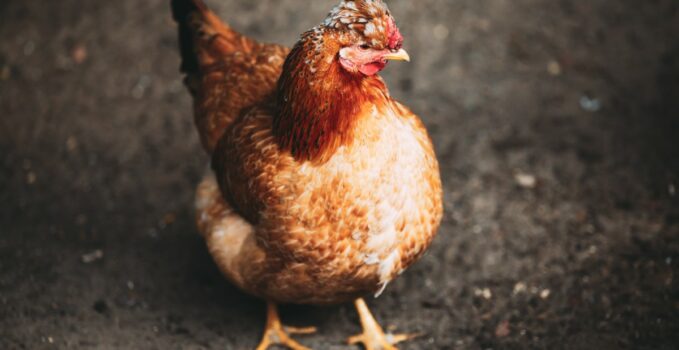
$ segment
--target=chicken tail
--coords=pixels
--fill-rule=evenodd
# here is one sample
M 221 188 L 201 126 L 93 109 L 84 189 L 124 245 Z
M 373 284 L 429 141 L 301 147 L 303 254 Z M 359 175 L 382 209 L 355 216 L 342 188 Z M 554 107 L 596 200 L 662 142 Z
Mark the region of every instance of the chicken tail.
M 245 53 L 251 52 L 255 44 L 252 40 L 235 31 L 229 26 L 218 18 L 205 4 L 202 0 L 171 0 L 171 4 L 173 16 L 178 25 L 179 47 L 182 59 L 181 71 L 187 75 L 186 84 L 194 95 L 197 87 L 194 82 L 200 75 L 202 70 L 219 60 L 219 58 L 237 51 L 241 51 Z

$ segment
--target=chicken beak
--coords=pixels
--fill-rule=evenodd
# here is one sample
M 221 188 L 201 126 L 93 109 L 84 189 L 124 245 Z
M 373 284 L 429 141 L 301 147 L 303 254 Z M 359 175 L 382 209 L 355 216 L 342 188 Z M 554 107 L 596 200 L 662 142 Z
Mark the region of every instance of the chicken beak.
M 391 51 L 382 57 L 385 59 L 388 60 L 393 60 L 410 62 L 410 57 L 406 50 L 402 49 L 400 49 L 396 51 Z

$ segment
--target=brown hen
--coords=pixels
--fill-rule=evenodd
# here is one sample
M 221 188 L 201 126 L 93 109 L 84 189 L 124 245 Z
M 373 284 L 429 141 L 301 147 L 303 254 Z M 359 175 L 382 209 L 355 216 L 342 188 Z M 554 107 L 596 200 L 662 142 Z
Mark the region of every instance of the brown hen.
M 275 303 L 330 304 L 354 300 L 363 326 L 363 334 L 349 338 L 349 343 L 363 343 L 367 349 L 394 349 L 393 344 L 411 336 L 385 334 L 370 313 L 362 297 L 368 294 L 379 295 L 393 279 L 424 254 L 434 237 L 442 216 L 442 193 L 438 165 L 430 139 L 420 119 L 407 108 L 391 98 L 383 80 L 377 75 L 390 60 L 410 60 L 402 45 L 403 39 L 386 4 L 380 0 L 341 1 L 322 23 L 304 34 L 291 51 L 279 45 L 263 44 L 239 34 L 218 19 L 200 0 L 172 0 L 174 17 L 179 25 L 180 44 L 187 84 L 194 97 L 195 120 L 205 150 L 212 156 L 212 168 L 198 188 L 196 202 L 198 226 L 215 261 L 227 278 L 244 291 L 268 301 L 267 329 L 258 350 L 277 343 L 293 349 L 306 349 L 287 335 L 314 331 L 281 326 Z

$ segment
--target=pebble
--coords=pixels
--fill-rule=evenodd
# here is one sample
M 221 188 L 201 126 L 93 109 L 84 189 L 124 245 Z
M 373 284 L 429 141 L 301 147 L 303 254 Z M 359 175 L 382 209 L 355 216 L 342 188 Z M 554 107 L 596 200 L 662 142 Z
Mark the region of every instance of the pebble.
M 547 71 L 548 71 L 550 75 L 557 76 L 558 76 L 562 73 L 562 69 L 560 64 L 557 61 L 553 60 L 549 62 L 547 66 Z
M 597 112 L 601 109 L 602 105 L 600 100 L 595 98 L 592 98 L 588 96 L 585 95 L 581 97 L 580 101 L 580 105 L 582 109 L 588 112 Z
M 137 82 L 133 88 L 131 92 L 132 96 L 136 99 L 140 99 L 143 98 L 146 92 L 151 85 L 152 83 L 152 79 L 150 75 L 144 75 L 140 76 Z
M 492 297 L 492 292 L 489 288 L 485 288 L 481 289 L 482 288 L 476 288 L 474 291 L 474 295 L 478 297 L 482 297 L 487 300 L 491 299 Z
M 517 283 L 516 283 L 514 287 L 513 292 L 514 295 L 518 294 L 523 293 L 527 290 L 527 287 L 525 283 L 521 282 Z
M 77 147 L 78 146 L 78 142 L 76 138 L 73 136 L 71 136 L 67 138 L 66 142 L 67 150 L 70 152 L 74 151 Z
M 520 173 L 519 173 L 515 175 L 515 179 L 518 185 L 524 188 L 528 188 L 530 189 L 534 188 L 537 184 L 537 180 L 535 176 L 530 174 Z
M 510 324 L 508 320 L 504 320 L 498 324 L 495 330 L 495 336 L 499 338 L 503 338 L 509 336 L 511 332 L 510 328 Z
M 433 29 L 433 33 L 434 37 L 438 40 L 442 40 L 446 39 L 449 35 L 449 30 L 446 25 L 440 24 L 436 24 Z
M 7 80 L 10 78 L 11 72 L 10 67 L 6 65 L 5 65 L 0 68 L 0 80 Z
M 105 256 L 102 250 L 98 249 L 89 253 L 82 255 L 81 259 L 83 263 L 88 264 L 92 263 L 101 259 Z
M 37 176 L 34 172 L 30 171 L 29 171 L 26 176 L 26 180 L 27 184 L 32 185 L 37 181 Z
M 545 299 L 546 299 L 550 296 L 551 292 L 549 289 L 543 289 L 540 294 L 540 298 Z
M 163 217 L 159 222 L 159 227 L 162 229 L 172 224 L 176 221 L 176 215 L 173 213 L 168 213 L 163 216 Z
M 88 56 L 88 52 L 85 46 L 81 44 L 77 44 L 71 51 L 71 57 L 75 64 L 81 64 L 86 61 L 86 60 Z
M 676 194 L 676 188 L 674 184 L 669 184 L 668 188 L 668 192 L 670 196 L 674 197 Z

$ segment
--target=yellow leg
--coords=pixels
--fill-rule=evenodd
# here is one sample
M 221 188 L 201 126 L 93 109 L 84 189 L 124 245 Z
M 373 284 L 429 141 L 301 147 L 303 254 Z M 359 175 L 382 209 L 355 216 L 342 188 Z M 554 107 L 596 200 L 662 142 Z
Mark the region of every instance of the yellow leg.
M 348 343 L 352 345 L 358 343 L 362 343 L 366 350 L 398 350 L 394 345 L 400 342 L 412 339 L 420 335 L 418 334 L 400 334 L 396 335 L 390 334 L 385 334 L 382 328 L 377 322 L 369 310 L 367 305 L 363 299 L 355 299 L 355 305 L 359 315 L 363 330 L 362 334 L 356 335 L 348 338 Z
M 291 339 L 289 335 L 300 334 L 310 334 L 316 332 L 316 327 L 311 327 L 301 328 L 282 326 L 277 309 L 276 304 L 272 302 L 267 302 L 267 320 L 264 335 L 259 345 L 256 350 L 267 350 L 270 346 L 277 345 L 281 345 L 293 350 L 311 350 L 308 348 L 303 346 L 297 342 Z

